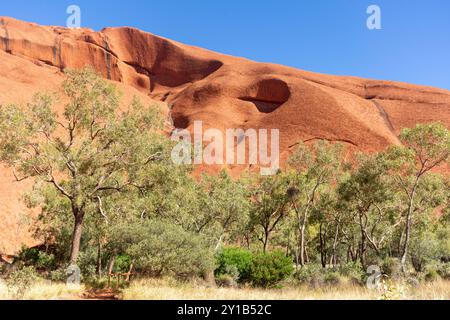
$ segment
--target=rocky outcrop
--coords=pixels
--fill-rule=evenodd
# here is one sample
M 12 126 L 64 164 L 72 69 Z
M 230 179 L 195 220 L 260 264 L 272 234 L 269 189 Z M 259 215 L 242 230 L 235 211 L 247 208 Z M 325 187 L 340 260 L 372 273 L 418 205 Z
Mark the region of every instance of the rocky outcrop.
M 403 83 L 324 75 L 273 64 L 260 63 L 225 55 L 186 45 L 131 28 L 107 28 L 98 33 L 88 29 L 71 29 L 41 26 L 4 17 L 0 19 L 0 103 L 27 102 L 36 91 L 55 90 L 62 79 L 64 69 L 91 66 L 107 79 L 115 81 L 129 99 L 136 94 L 146 101 L 158 101 L 166 103 L 166 111 L 172 115 L 174 125 L 179 128 L 191 129 L 195 120 L 202 120 L 205 128 L 280 129 L 282 160 L 286 158 L 293 147 L 300 141 L 312 141 L 321 139 L 344 142 L 350 151 L 377 151 L 399 142 L 397 136 L 402 128 L 425 122 L 441 121 L 450 127 L 450 92 L 446 90 Z M 27 212 L 20 200 L 20 194 L 30 185 L 13 183 L 11 174 L 0 166 L 0 220 L 5 221 L 0 228 L 1 238 L 0 249 L 9 253 L 17 250 L 26 233 L 18 226 L 19 212 Z M 239 172 L 242 168 L 230 168 Z

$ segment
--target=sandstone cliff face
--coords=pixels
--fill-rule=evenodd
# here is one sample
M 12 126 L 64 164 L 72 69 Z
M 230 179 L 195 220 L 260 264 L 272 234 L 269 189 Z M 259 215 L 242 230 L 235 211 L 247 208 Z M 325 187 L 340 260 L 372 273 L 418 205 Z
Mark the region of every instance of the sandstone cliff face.
M 175 127 L 191 129 L 195 120 L 202 120 L 205 128 L 280 129 L 281 158 L 285 160 L 291 149 L 300 141 L 313 141 L 319 139 L 344 142 L 351 151 L 377 151 L 399 142 L 397 136 L 402 128 L 425 122 L 441 121 L 450 127 L 450 92 L 446 90 L 393 82 L 323 75 L 278 65 L 254 62 L 244 59 L 224 55 L 179 43 L 131 28 L 108 28 L 98 32 L 86 29 L 69 29 L 58 27 L 45 27 L 4 17 L 0 19 L 0 104 L 15 102 L 24 103 L 35 93 L 42 90 L 53 91 L 63 79 L 63 69 L 91 66 L 107 79 L 117 82 L 127 100 L 136 94 L 146 102 L 158 101 L 166 103 L 166 112 L 170 109 Z M 0 252 L 9 253 L 16 251 L 24 240 L 31 241 L 18 223 L 21 213 L 27 213 L 20 200 L 20 195 L 30 185 L 13 183 L 11 174 L 0 166 Z M 230 168 L 238 171 L 242 168 Z

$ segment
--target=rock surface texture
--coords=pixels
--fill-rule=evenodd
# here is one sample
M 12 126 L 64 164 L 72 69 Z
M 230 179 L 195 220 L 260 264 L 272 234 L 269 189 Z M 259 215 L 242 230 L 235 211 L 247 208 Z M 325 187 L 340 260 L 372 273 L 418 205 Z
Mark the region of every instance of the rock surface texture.
M 128 103 L 135 94 L 147 103 L 159 102 L 170 113 L 175 127 L 192 130 L 194 121 L 202 120 L 204 128 L 280 129 L 280 155 L 283 161 L 298 142 L 322 139 L 344 143 L 350 151 L 374 152 L 400 142 L 397 137 L 402 128 L 421 123 L 440 121 L 450 127 L 450 91 L 435 88 L 388 81 L 379 81 L 350 77 L 324 75 L 273 64 L 255 62 L 186 45 L 131 28 L 107 28 L 99 32 L 86 29 L 68 29 L 60 27 L 48 27 L 0 16 L 0 104 L 15 103 L 27 103 L 36 92 L 56 90 L 63 77 L 63 69 L 91 66 L 105 78 L 116 82 Z M 16 252 L 23 243 L 29 244 L 34 242 L 20 222 L 30 213 L 21 203 L 21 195 L 32 183 L 15 183 L 9 169 L 0 166 L 0 253 L 9 254 Z M 237 172 L 243 169 L 230 167 Z

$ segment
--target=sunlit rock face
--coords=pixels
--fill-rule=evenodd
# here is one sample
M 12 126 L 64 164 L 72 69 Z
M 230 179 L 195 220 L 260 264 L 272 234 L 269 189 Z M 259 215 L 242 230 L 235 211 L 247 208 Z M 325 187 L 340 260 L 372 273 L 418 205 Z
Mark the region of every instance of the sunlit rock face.
M 13 103 L 24 103 L 30 100 L 33 94 L 40 91 L 55 91 L 62 80 L 64 69 L 91 66 L 105 78 L 116 82 L 123 93 L 125 105 L 136 95 L 148 104 L 157 100 L 170 116 L 175 127 L 192 130 L 195 121 L 202 121 L 204 128 L 280 129 L 281 164 L 300 141 L 311 142 L 320 139 L 345 143 L 349 152 L 361 151 L 368 152 L 378 151 L 399 142 L 397 137 L 402 128 L 421 123 L 440 121 L 450 127 L 450 91 L 403 83 L 324 75 L 273 64 L 259 63 L 186 45 L 131 28 L 107 28 L 98 33 L 88 29 L 74 29 L 41 26 L 4 17 L 0 19 L 0 104 Z M 0 167 L 0 253 L 14 253 L 24 244 L 34 244 L 25 224 L 19 223 L 31 213 L 22 203 L 20 195 L 31 186 L 31 182 L 15 183 L 10 170 Z M 217 172 L 217 167 L 198 166 L 197 171 Z M 228 169 L 237 176 L 246 166 L 233 166 Z

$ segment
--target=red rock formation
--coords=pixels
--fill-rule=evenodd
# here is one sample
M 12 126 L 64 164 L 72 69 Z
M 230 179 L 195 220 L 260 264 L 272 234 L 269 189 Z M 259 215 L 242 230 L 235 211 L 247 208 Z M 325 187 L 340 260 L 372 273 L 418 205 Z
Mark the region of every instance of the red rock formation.
M 393 82 L 324 75 L 299 70 L 274 64 L 258 63 L 182 44 L 131 28 L 108 28 L 98 32 L 86 29 L 69 29 L 58 27 L 45 27 L 8 18 L 0 18 L 0 103 L 27 102 L 36 91 L 56 89 L 63 76 L 61 71 L 67 68 L 78 68 L 92 66 L 107 79 L 118 82 L 127 97 L 137 94 L 146 101 L 156 100 L 165 102 L 170 107 L 175 127 L 192 129 L 194 120 L 202 120 L 205 128 L 275 128 L 280 129 L 280 139 L 282 159 L 286 158 L 291 148 L 301 141 L 312 141 L 318 139 L 344 142 L 350 149 L 369 152 L 381 150 L 390 145 L 399 143 L 397 136 L 401 129 L 418 123 L 441 121 L 450 127 L 450 92 L 446 90 Z M 17 227 L 17 220 L 14 216 L 26 211 L 20 201 L 20 194 L 28 185 L 13 184 L 11 175 L 6 169 L 0 169 L 0 220 L 5 221 L 0 228 L 0 251 L 13 252 L 19 248 L 24 232 Z

